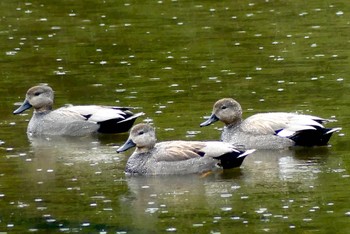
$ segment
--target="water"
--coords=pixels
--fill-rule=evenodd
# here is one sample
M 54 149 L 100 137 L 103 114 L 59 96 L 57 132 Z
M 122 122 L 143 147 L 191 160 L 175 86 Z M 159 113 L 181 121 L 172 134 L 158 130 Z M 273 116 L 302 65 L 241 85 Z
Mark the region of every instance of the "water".
M 2 100 L 0 107 L 0 232 L 23 232 L 162 233 L 174 232 L 183 233 L 293 233 L 298 232 L 347 233 L 349 229 L 350 208 L 348 187 L 350 162 L 348 141 L 349 111 L 348 57 L 349 53 L 348 20 L 349 7 L 346 1 L 329 2 L 325 1 L 219 1 L 65 1 L 58 3 L 39 1 L 6 1 L 1 2 L 0 58 L 2 63 L 0 86 Z M 334 117 L 339 121 L 329 126 L 340 126 L 344 129 L 332 137 L 330 147 L 281 151 L 259 151 L 247 158 L 241 168 L 207 175 L 126 178 L 123 171 L 129 152 L 116 155 L 115 150 L 127 139 L 127 134 L 111 135 L 80 139 L 50 138 L 29 140 L 25 133 L 31 111 L 19 116 L 13 116 L 12 112 L 23 100 L 26 89 L 39 83 L 47 83 L 55 89 L 55 107 L 70 103 L 133 106 L 147 114 L 137 122 L 148 121 L 156 126 L 158 140 L 184 139 L 191 140 L 208 140 L 219 139 L 222 124 L 218 123 L 206 128 L 199 128 L 199 124 L 210 114 L 213 102 L 222 97 L 233 97 L 242 104 L 245 117 L 262 111 L 287 111 L 318 115 L 327 118 Z

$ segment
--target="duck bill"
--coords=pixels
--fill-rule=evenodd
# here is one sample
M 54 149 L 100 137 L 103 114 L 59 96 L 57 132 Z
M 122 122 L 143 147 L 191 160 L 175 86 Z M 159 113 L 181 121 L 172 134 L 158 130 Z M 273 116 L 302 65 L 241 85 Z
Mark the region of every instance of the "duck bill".
M 122 146 L 118 148 L 116 152 L 118 153 L 123 152 L 131 148 L 136 146 L 136 144 L 130 139 L 128 139 Z
M 12 113 L 14 114 L 19 114 L 32 107 L 32 106 L 26 99 L 23 104 L 17 109 Z
M 200 124 L 200 128 L 201 127 L 207 126 L 213 123 L 218 121 L 219 120 L 217 116 L 214 114 L 212 114 L 209 119 L 204 122 Z

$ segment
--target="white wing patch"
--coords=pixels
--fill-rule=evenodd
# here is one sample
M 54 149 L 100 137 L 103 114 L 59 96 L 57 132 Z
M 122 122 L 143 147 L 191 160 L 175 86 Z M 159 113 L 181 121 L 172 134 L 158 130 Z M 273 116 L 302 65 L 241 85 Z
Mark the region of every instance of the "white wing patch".
M 291 113 L 275 112 L 277 113 L 263 113 L 254 115 L 246 119 L 242 124 L 242 130 L 254 134 L 274 134 L 278 132 L 277 136 L 285 137 L 289 137 L 295 134 L 296 132 L 306 130 L 316 130 L 315 126 L 316 127 L 323 128 L 325 127 L 319 122 L 325 122 L 329 120 L 327 120 L 316 116 Z
M 106 121 L 112 119 L 119 119 L 123 120 L 125 119 L 124 115 L 125 113 L 121 110 L 117 109 L 113 109 L 109 107 L 105 107 L 93 105 L 88 105 L 84 106 L 69 106 L 65 107 L 65 109 L 71 111 L 79 113 L 81 115 L 85 116 L 89 116 L 89 117 L 88 121 L 95 122 L 101 122 Z

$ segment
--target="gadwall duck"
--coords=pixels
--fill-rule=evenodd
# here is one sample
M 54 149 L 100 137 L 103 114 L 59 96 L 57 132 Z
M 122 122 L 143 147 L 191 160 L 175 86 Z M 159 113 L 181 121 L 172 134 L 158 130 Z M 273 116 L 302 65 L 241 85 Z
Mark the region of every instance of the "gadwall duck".
M 278 149 L 287 148 L 293 146 L 319 146 L 326 145 L 333 133 L 340 130 L 342 128 L 326 128 L 321 124 L 331 121 L 316 116 L 282 112 L 262 113 L 256 114 L 244 120 L 242 118 L 242 109 L 240 104 L 232 98 L 225 98 L 219 100 L 214 104 L 212 113 L 209 119 L 199 125 L 202 127 L 209 125 L 219 120 L 225 124 L 221 137 L 223 141 L 245 146 L 246 148 L 265 149 Z
M 27 132 L 30 136 L 43 135 L 79 136 L 90 135 L 96 133 L 115 133 L 126 132 L 131 128 L 137 117 L 143 115 L 143 113 L 134 114 L 126 108 L 120 107 L 99 106 L 95 105 L 82 105 L 78 106 L 68 105 L 55 110 L 52 109 L 53 105 L 54 95 L 52 88 L 46 85 L 39 86 L 34 86 L 27 91 L 24 103 L 17 109 L 12 114 L 19 114 L 32 107 L 34 108 L 34 113 L 28 124 Z
M 237 167 L 241 165 L 245 157 L 255 150 L 251 150 L 243 151 L 238 149 L 232 144 L 219 141 L 168 141 L 156 143 L 155 131 L 153 127 L 147 124 L 138 124 L 131 128 L 129 137 L 125 144 L 118 148 L 117 153 L 122 152 L 132 147 L 136 146 L 136 150 L 129 158 L 127 162 L 125 172 L 128 174 L 151 175 L 204 173 L 215 169 L 219 167 L 226 169 Z

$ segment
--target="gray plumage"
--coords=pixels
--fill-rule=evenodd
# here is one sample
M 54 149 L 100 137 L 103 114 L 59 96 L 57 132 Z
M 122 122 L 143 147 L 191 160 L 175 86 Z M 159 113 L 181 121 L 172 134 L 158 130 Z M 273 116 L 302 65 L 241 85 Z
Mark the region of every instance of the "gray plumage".
M 131 129 L 129 138 L 124 145 L 119 148 L 116 152 L 122 152 L 136 145 L 136 149 L 127 162 L 125 171 L 129 174 L 154 175 L 165 174 L 184 174 L 199 173 L 217 169 L 219 165 L 225 169 L 227 169 L 240 166 L 246 156 L 255 150 L 241 151 L 231 144 L 218 141 L 205 142 L 203 141 L 168 141 L 156 143 L 156 138 L 154 128 L 147 124 L 137 124 Z
M 25 100 L 21 106 L 12 113 L 19 114 L 32 107 L 34 108 L 34 113 L 28 124 L 27 133 L 32 136 L 43 135 L 81 136 L 90 135 L 96 133 L 115 133 L 128 131 L 132 126 L 137 117 L 143 115 L 143 113 L 134 114 L 126 108 L 120 107 L 89 105 L 74 106 L 70 105 L 53 110 L 54 93 L 51 87 L 44 85 L 31 87 L 27 92 Z
M 326 145 L 333 132 L 341 130 L 338 128 L 325 128 L 322 124 L 331 121 L 316 116 L 299 114 L 295 113 L 276 112 L 255 114 L 244 120 L 242 118 L 242 109 L 239 103 L 231 98 L 226 98 L 218 100 L 214 105 L 212 113 L 209 119 L 199 126 L 207 126 L 219 120 L 225 124 L 221 137 L 223 141 L 245 146 L 246 148 L 265 149 L 279 149 L 286 148 L 297 145 L 305 146 Z

